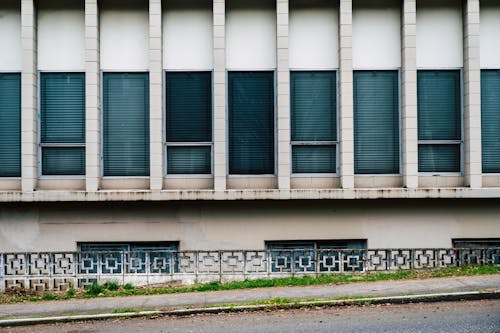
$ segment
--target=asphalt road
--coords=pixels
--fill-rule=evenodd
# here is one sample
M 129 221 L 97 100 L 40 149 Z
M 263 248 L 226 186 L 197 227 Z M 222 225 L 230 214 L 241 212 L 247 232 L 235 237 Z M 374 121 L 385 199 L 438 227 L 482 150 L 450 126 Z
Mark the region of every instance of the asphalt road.
M 145 333 L 189 332 L 222 333 L 230 332 L 245 333 L 279 333 L 286 332 L 293 333 L 312 332 L 316 333 L 331 332 L 354 332 L 385 333 L 422 332 L 431 333 L 436 332 L 471 333 L 475 332 L 488 333 L 500 333 L 500 300 L 484 300 L 476 301 L 397 305 L 389 305 L 357 306 L 264 312 L 208 315 L 200 315 L 185 317 L 166 317 L 150 319 L 132 319 L 56 324 L 0 329 L 1 332 L 18 333 L 34 332 L 41 333 L 95 333 L 99 332 L 114 333 L 136 332 Z

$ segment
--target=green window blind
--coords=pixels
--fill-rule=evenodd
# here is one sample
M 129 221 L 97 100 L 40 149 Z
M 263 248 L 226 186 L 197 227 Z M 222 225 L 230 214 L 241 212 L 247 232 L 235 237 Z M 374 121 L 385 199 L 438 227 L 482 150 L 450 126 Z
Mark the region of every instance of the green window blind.
M 17 73 L 12 73 L 4 74 L 0 73 L 0 177 L 21 177 L 21 75 Z
M 327 71 L 323 72 L 291 72 L 291 104 L 292 120 L 291 118 L 292 141 L 336 141 L 337 137 L 336 131 L 337 127 L 336 120 L 336 77 L 335 72 Z
M 298 72 L 291 72 L 291 126 L 292 148 L 292 173 L 336 173 L 336 147 L 331 142 L 337 141 L 336 106 L 336 73 L 332 71 L 302 71 Z M 296 141 L 301 141 L 301 145 L 294 145 Z M 319 144 L 322 140 L 325 144 Z
M 482 168 L 484 173 L 500 173 L 500 70 L 483 70 L 481 73 L 481 113 L 482 117 L 481 121 L 482 125 Z
M 229 122 L 229 174 L 274 174 L 274 72 L 228 72 Z
M 167 144 L 177 142 L 176 146 L 167 146 L 167 174 L 211 174 L 211 146 L 192 146 L 194 142 L 207 143 L 212 141 L 212 81 L 210 72 L 167 72 L 166 77 L 166 130 Z M 179 143 L 190 143 L 190 146 L 179 146 Z
M 417 77 L 418 105 L 418 140 L 461 140 L 460 93 L 460 72 L 455 70 L 447 70 L 445 71 L 418 71 Z
M 418 127 L 418 139 L 427 141 L 419 145 L 419 172 L 460 172 L 460 143 L 455 143 L 451 142 L 444 146 L 442 141 L 461 141 L 461 107 L 460 84 L 460 71 L 456 70 L 422 70 L 417 72 Z
M 149 176 L 149 73 L 103 73 L 103 142 L 104 176 Z
M 42 167 L 42 175 L 85 175 L 85 148 L 81 145 L 85 143 L 85 73 L 40 73 L 40 99 L 41 121 Z M 64 147 L 50 147 L 50 144 L 57 144 Z
M 353 76 L 354 80 L 354 152 L 355 174 L 390 174 L 399 173 L 399 87 L 397 71 L 355 71 Z

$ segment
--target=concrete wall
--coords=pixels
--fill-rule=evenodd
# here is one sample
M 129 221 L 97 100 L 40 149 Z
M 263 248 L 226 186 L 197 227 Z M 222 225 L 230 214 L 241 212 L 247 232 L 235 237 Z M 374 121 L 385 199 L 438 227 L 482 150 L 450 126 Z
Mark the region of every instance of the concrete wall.
M 72 2 L 43 0 L 38 2 L 38 69 L 44 71 L 85 71 L 85 42 L 84 1 L 82 0 Z
M 480 18 L 480 56 L 481 68 L 493 68 L 495 69 L 500 68 L 500 1 L 481 1 Z
M 146 71 L 149 67 L 149 46 L 148 2 L 143 0 L 139 1 L 104 0 L 100 2 L 101 7 L 100 16 L 100 58 L 102 70 L 139 70 Z
M 163 7 L 163 38 L 164 42 L 163 63 L 164 68 L 168 70 L 211 70 L 213 67 L 213 51 L 212 6 L 211 1 L 189 0 L 191 1 L 178 0 L 173 1 L 166 1 Z
M 226 2 L 226 67 L 229 69 L 274 69 L 276 66 L 276 7 L 273 1 L 262 0 L 249 2 L 245 0 L 234 0 Z
M 19 1 L 11 0 L 3 0 L 0 6 L 0 44 L 1 48 L 0 57 L 0 71 L 21 71 L 22 67 L 21 27 L 21 11 Z M 5 47 L 7 45 L 10 47 Z
M 21 251 L 76 250 L 76 242 L 113 241 L 180 241 L 180 249 L 259 249 L 264 247 L 264 241 L 285 240 L 367 239 L 369 248 L 406 247 L 450 247 L 452 238 L 500 238 L 500 224 L 498 220 L 500 209 L 496 200 L 443 200 L 325 201 L 221 202 L 155 203 L 61 204 L 20 204 L 0 206 L 0 251 Z

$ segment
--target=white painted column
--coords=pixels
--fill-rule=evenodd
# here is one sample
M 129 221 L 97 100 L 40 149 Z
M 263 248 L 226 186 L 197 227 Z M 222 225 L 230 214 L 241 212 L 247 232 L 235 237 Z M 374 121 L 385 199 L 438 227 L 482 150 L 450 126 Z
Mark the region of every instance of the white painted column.
M 213 82 L 213 94 L 214 98 L 213 103 L 214 117 L 213 135 L 214 165 L 214 187 L 215 191 L 226 191 L 227 160 L 226 149 L 226 92 L 225 47 L 225 0 L 213 0 L 213 57 L 214 61 Z
M 100 62 L 99 29 L 99 10 L 97 0 L 85 0 L 85 63 L 86 71 L 85 75 L 86 105 L 86 191 L 90 192 L 99 190 L 100 186 L 101 172 L 101 112 L 100 89 Z
M 340 131 L 339 140 L 339 150 L 340 179 L 342 188 L 349 189 L 354 187 L 354 134 L 353 111 L 353 81 L 352 58 L 352 0 L 340 0 L 339 21 L 339 118 L 339 127 Z
M 162 15 L 161 0 L 149 0 L 149 59 L 150 81 L 150 189 L 154 191 L 163 189 L 163 172 L 164 168 L 163 145 L 164 140 L 163 135 L 163 125 L 164 121 L 163 116 L 163 78 L 162 71 L 163 48 L 162 43 L 163 39 L 162 34 Z
M 36 9 L 34 0 L 21 0 L 21 30 L 23 66 L 21 80 L 21 92 L 22 96 L 21 101 L 21 119 L 21 136 L 22 140 L 21 149 L 21 157 L 22 173 L 21 184 L 23 192 L 30 192 L 34 191 L 37 185 L 37 154 L 38 150 L 37 119 L 37 42 Z
M 290 82 L 289 59 L 289 0 L 277 0 L 277 6 L 276 10 L 277 14 L 277 117 L 278 145 L 277 149 L 278 153 L 278 188 L 284 190 L 290 189 L 291 160 L 290 133 Z
M 481 143 L 481 111 L 480 60 L 480 7 L 479 0 L 466 0 L 464 4 L 463 22 L 464 26 L 463 30 L 464 46 L 464 146 L 465 156 L 464 167 L 465 185 L 474 188 L 480 188 L 482 185 L 482 166 Z
M 404 186 L 408 188 L 418 188 L 418 132 L 417 127 L 418 123 L 417 112 L 417 83 L 416 60 L 416 0 L 403 0 L 402 30 L 401 33 L 402 38 L 401 49 L 402 63 L 402 76 L 401 80 L 402 98 L 402 169 Z

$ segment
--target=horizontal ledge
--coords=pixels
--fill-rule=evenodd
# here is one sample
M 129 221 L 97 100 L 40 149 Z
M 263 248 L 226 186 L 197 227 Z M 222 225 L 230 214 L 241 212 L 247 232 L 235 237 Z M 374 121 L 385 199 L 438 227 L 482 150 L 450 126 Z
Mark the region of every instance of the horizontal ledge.
M 339 199 L 412 199 L 439 198 L 446 199 L 469 198 L 500 198 L 500 187 L 478 189 L 463 187 L 455 188 L 420 188 L 416 189 L 398 188 L 369 188 L 347 189 L 294 189 L 290 190 L 268 189 L 250 189 L 217 191 L 213 190 L 163 190 L 159 191 L 143 190 L 104 190 L 92 192 L 80 191 L 70 191 L 46 190 L 30 192 L 12 191 L 0 191 L 0 202 L 68 202 L 77 201 L 88 202 L 111 201 L 178 201 L 201 200 L 284 200 Z

